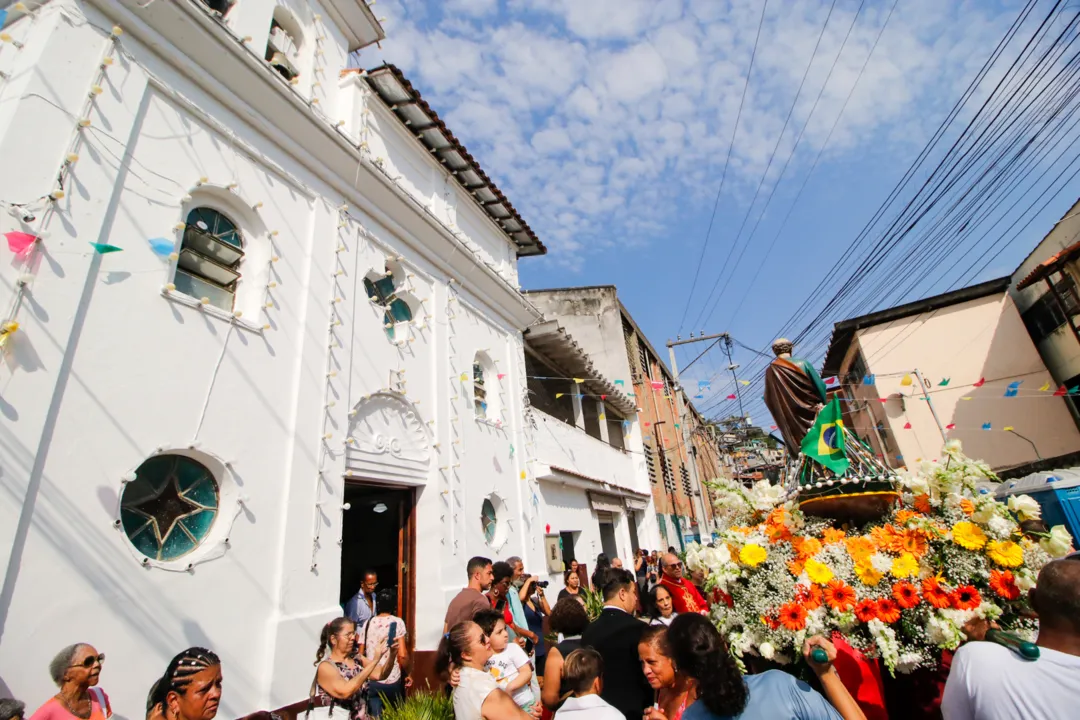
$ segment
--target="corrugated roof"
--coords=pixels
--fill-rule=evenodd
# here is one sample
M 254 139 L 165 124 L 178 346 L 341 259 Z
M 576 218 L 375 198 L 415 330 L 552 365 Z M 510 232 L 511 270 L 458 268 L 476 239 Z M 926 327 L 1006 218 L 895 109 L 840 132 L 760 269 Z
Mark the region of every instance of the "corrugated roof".
M 477 162 L 396 66 L 385 64 L 367 72 L 365 79 L 368 84 L 402 123 L 456 179 L 485 213 L 497 224 L 516 246 L 518 257 L 545 254 L 547 249 L 498 188 L 488 177 Z
M 836 323 L 834 329 L 821 371 L 822 376 L 837 375 L 855 334 L 859 330 L 984 297 L 1007 290 L 1012 278 L 1007 276 L 968 287 Z

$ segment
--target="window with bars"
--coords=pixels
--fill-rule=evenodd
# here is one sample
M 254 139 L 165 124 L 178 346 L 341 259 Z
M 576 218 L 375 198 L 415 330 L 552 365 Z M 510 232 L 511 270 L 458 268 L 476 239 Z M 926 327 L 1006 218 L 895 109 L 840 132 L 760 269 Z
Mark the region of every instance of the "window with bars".
M 671 387 L 669 383 L 669 377 L 661 372 L 662 376 L 664 395 L 665 398 L 671 397 Z
M 652 484 L 656 484 L 657 482 L 656 464 L 654 458 L 654 450 L 649 446 L 645 444 L 645 461 L 649 479 Z
M 624 340 L 628 363 L 630 365 L 631 375 L 636 376 L 641 375 L 641 370 L 637 366 L 637 357 L 635 336 L 631 327 L 624 320 L 623 325 Z
M 680 472 L 683 490 L 686 496 L 690 497 L 693 491 L 692 489 L 689 472 L 686 466 L 683 464 L 680 468 Z
M 666 454 L 663 450 L 659 450 L 658 452 L 665 489 L 673 494 L 676 490 L 673 472 L 670 463 L 667 458 Z
M 241 275 L 239 271 L 244 255 L 244 241 L 240 230 L 230 218 L 215 209 L 207 207 L 196 207 L 188 213 L 173 283 L 178 291 L 226 311 L 233 311 L 237 285 Z
M 486 375 L 483 360 L 478 354 L 473 362 L 473 387 L 474 409 L 475 417 L 482 419 L 486 418 L 488 409 L 486 385 Z
M 1026 310 L 1021 316 L 1034 342 L 1039 343 L 1066 323 L 1068 318 L 1061 308 L 1063 304 L 1066 312 L 1074 316 L 1080 313 L 1080 300 L 1075 285 L 1070 277 L 1064 276 L 1053 285 L 1062 298 L 1060 304 L 1053 291 L 1048 291 Z
M 638 352 L 642 376 L 646 380 L 651 379 L 651 367 L 648 350 L 646 348 L 644 343 L 638 340 Z

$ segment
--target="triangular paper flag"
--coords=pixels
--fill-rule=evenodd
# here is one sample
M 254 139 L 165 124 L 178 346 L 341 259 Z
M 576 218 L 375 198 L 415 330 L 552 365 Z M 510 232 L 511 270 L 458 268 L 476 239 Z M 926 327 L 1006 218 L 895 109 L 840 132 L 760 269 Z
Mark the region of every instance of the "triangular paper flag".
M 740 380 L 740 383 L 744 386 L 748 386 L 750 385 L 750 381 L 742 380 Z
M 10 250 L 18 256 L 25 256 L 38 238 L 34 235 L 17 231 L 4 232 Z
M 910 374 L 905 374 L 902 379 L 900 383 L 901 386 L 910 386 L 914 383 Z
M 1003 431 L 1008 432 L 1013 431 L 1015 427 L 1011 426 L 1005 426 L 1003 429 Z
M 698 388 L 701 389 L 709 388 L 711 383 L 707 380 L 699 380 L 698 383 Z
M 836 378 L 834 377 L 830 377 L 825 379 L 825 384 L 827 385 L 831 385 L 835 383 L 836 382 Z
M 982 387 L 985 383 L 986 382 L 984 377 L 979 379 L 979 380 L 972 384 L 973 387 Z
M 1053 395 L 1058 397 L 1066 395 L 1068 391 L 1065 386 L 1065 385 L 1061 385 L 1053 394 Z
M 664 386 L 662 381 L 651 381 L 651 385 L 653 389 L 663 389 Z
M 912 426 L 910 422 L 907 422 L 903 427 L 903 429 L 912 429 Z
M 1068 389 L 1068 393 L 1073 394 L 1080 393 L 1080 385 L 1078 385 Z
M 982 429 L 985 430 L 991 430 L 993 425 L 989 422 L 982 424 Z
M 731 394 L 726 397 L 727 400 L 733 400 L 737 399 L 737 396 L 735 394 Z
M 693 399 L 704 399 L 704 395 L 699 394 L 699 395 L 692 396 L 695 398 Z
M 1044 392 L 1049 391 L 1051 385 L 1048 381 L 1038 388 L 1039 391 Z
M 511 443 L 509 447 L 509 451 L 510 457 L 513 457 L 515 450 L 514 445 Z
M 601 394 L 603 395 L 600 395 L 601 400 L 606 400 L 607 395 L 605 394 Z
M 863 385 L 871 385 L 875 384 L 876 379 L 874 374 L 866 374 L 863 379 Z
M 1011 386 L 1009 386 L 1004 393 L 1004 397 L 1008 398 L 1011 397 L 1016 397 L 1018 394 L 1018 389 Z
M 619 379 L 614 381 L 615 386 L 624 386 L 625 384 L 623 380 Z
M 878 398 L 879 402 L 883 403 L 887 403 L 888 402 L 888 398 Z
M 677 429 L 680 428 L 680 424 L 677 423 L 673 426 Z
M 778 429 L 778 426 L 774 425 L 771 425 L 770 428 L 772 430 L 774 430 Z
M 526 471 L 522 470 L 520 473 L 520 479 L 525 480 L 527 476 L 526 473 Z
M 965 396 L 960 398 L 962 399 L 960 400 L 967 401 L 972 400 L 972 396 Z
M 0 10 L 0 27 L 2 27 L 6 21 L 7 16 L 9 11 L 5 10 Z
M 645 427 L 650 427 L 651 425 L 651 423 L 647 421 L 644 424 Z
M 96 253 L 101 254 L 105 254 L 122 251 L 124 248 L 105 243 L 90 242 L 89 244 L 93 247 Z
M 606 416 L 604 413 L 600 413 L 598 417 L 600 421 L 601 420 L 606 420 Z
M 900 461 L 903 460 L 903 456 L 902 455 L 898 455 L 894 457 L 896 457 L 896 460 Z
M 464 372 L 460 374 L 459 379 L 462 382 L 467 382 L 468 380 L 468 374 Z
M 577 384 L 581 384 L 584 383 L 584 379 L 578 378 L 573 378 L 573 382 Z
M 555 396 L 556 399 L 560 398 L 566 394 L 564 393 L 556 393 Z
M 951 423 L 946 426 L 946 430 L 951 430 L 955 429 L 956 425 Z
M 504 373 L 500 373 L 498 374 L 497 375 L 497 379 L 501 380 L 502 379 L 507 375 Z
M 174 250 L 175 245 L 174 241 L 168 239 L 163 237 L 155 237 L 148 240 L 151 250 L 157 255 L 164 257 L 169 256 Z
M 943 387 L 948 385 L 950 381 L 950 378 L 943 378 L 938 384 L 938 386 L 942 386 Z

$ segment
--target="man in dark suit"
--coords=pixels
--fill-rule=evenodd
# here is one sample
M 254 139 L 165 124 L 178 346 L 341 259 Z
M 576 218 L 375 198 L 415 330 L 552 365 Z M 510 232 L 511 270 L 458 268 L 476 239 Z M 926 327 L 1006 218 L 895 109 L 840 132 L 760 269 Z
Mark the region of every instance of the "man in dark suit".
M 599 578 L 598 588 L 603 594 L 605 606 L 601 614 L 582 634 L 582 645 L 594 648 L 602 656 L 604 663 L 603 683 L 601 697 L 621 712 L 627 720 L 640 720 L 646 707 L 651 704 L 653 693 L 641 669 L 637 647 L 646 625 L 632 614 L 639 604 L 634 574 L 625 569 L 609 568 Z

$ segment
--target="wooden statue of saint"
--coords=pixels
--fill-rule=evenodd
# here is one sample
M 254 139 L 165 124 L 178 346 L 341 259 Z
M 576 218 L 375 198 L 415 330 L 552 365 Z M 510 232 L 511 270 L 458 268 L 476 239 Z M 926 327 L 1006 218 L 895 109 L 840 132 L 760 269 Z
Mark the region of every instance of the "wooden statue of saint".
M 765 376 L 765 403 L 781 433 L 788 452 L 794 457 L 799 454 L 803 439 L 816 420 L 817 414 L 826 402 L 826 388 L 821 378 L 811 364 L 804 360 L 792 357 L 793 343 L 782 337 L 773 343 L 772 348 L 777 357 L 767 368 Z

